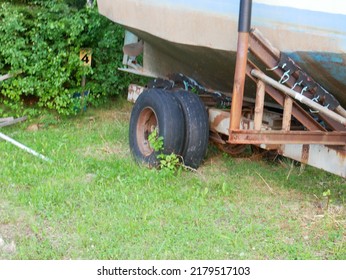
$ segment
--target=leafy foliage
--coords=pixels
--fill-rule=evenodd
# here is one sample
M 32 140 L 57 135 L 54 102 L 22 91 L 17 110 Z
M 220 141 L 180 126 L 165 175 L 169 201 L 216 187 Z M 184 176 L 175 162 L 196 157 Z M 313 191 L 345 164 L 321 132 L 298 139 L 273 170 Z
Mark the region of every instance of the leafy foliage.
M 121 93 L 127 85 L 129 80 L 129 75 L 115 72 L 121 63 L 123 35 L 123 29 L 119 26 L 98 14 L 97 7 L 88 8 L 82 5 L 82 1 L 23 1 L 12 1 L 0 2 L 0 75 L 12 73 L 14 77 L 0 83 L 0 102 L 5 105 L 5 109 L 11 109 L 17 112 L 23 112 L 25 105 L 34 103 L 38 109 L 43 108 L 53 109 L 64 115 L 72 114 L 78 111 L 82 105 L 75 97 L 81 96 L 86 89 L 90 90 L 87 101 L 95 105 L 103 101 L 104 97 Z M 80 60 L 79 53 L 82 48 L 89 48 L 93 50 L 92 67 L 85 67 Z M 86 77 L 86 88 L 81 88 L 82 76 Z M 35 110 L 31 109 L 28 113 L 35 114 Z M 5 114 L 0 108 L 0 114 Z
M 148 142 L 149 140 L 150 145 L 155 152 L 160 152 L 157 156 L 160 162 L 159 166 L 161 170 L 167 171 L 170 172 L 175 172 L 180 170 L 181 164 L 179 158 L 176 154 L 173 153 L 169 154 L 165 154 L 163 153 L 164 145 L 164 139 L 162 136 L 158 136 L 158 132 L 156 128 L 155 130 L 152 131 L 148 137 Z
M 150 146 L 155 152 L 159 152 L 163 150 L 164 145 L 163 138 L 162 136 L 158 136 L 158 132 L 156 127 L 149 135 L 148 138 L 148 140 L 150 144 Z

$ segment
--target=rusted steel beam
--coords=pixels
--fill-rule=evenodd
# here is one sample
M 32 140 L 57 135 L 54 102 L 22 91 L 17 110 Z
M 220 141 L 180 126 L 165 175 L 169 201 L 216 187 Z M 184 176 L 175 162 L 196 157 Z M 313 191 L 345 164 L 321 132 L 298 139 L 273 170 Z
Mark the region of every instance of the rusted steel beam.
M 233 92 L 231 110 L 231 117 L 230 128 L 231 130 L 240 128 L 240 122 L 241 118 L 245 84 L 246 72 L 247 60 L 248 56 L 249 38 L 249 34 L 251 23 L 252 0 L 241 0 L 240 3 L 239 19 L 238 30 L 238 40 L 236 62 L 234 78 Z
M 232 99 L 231 112 L 231 118 L 230 129 L 238 129 L 240 125 L 240 121 L 241 117 L 243 102 L 244 93 L 245 77 L 247 57 L 248 34 L 244 33 L 240 33 L 239 36 L 238 42 L 237 61 L 235 71 L 233 91 Z
M 295 102 L 293 101 L 292 115 L 309 130 L 312 131 L 326 131 L 326 129 L 322 126 L 309 114 L 300 106 Z M 282 107 L 284 107 L 284 103 L 286 95 L 283 93 L 268 85 L 266 87 L 266 93 L 270 96 Z M 254 69 L 259 69 L 250 61 L 248 61 L 247 69 L 247 73 L 248 77 L 252 79 L 253 81 L 257 82 L 257 79 L 255 78 L 251 75 L 251 71 Z
M 229 139 L 229 143 L 234 144 L 316 144 L 335 145 L 342 146 L 346 145 L 346 132 L 334 132 L 292 131 L 287 132 L 285 131 L 266 131 L 244 130 L 231 131 Z

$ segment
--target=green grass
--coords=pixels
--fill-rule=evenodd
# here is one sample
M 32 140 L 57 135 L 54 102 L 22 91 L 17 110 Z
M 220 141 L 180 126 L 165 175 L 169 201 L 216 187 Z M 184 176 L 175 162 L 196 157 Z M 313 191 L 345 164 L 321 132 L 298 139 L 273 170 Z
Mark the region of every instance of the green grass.
M 32 121 L 40 127 L 38 131 L 28 131 L 29 122 L 7 128 L 1 131 L 53 160 L 51 165 L 1 140 L 0 142 L 0 259 L 346 259 L 345 215 L 346 183 L 342 178 L 308 167 L 301 173 L 299 167 L 294 166 L 292 170 L 289 161 L 283 159 L 281 163 L 259 159 L 254 157 L 232 158 L 210 146 L 204 165 L 196 173 L 184 171 L 176 175 L 149 169 L 135 164 L 129 153 L 128 142 L 128 126 L 131 104 L 119 100 L 102 109 L 89 109 L 86 113 L 74 118 L 56 120 L 51 114 Z M 328 188 L 331 192 L 332 202 L 326 210 L 326 198 L 322 195 Z

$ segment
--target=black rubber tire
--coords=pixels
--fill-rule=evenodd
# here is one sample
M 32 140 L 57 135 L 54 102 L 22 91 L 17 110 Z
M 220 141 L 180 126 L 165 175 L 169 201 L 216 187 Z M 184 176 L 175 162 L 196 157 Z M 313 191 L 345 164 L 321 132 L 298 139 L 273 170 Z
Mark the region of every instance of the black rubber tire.
M 185 165 L 196 169 L 200 166 L 202 162 L 205 157 L 207 151 L 209 140 L 209 119 L 207 111 L 204 104 L 201 100 L 196 94 L 184 90 L 180 90 L 172 93 L 179 101 L 181 105 L 184 116 L 185 124 L 185 139 L 183 148 L 182 153 L 183 160 Z
M 141 93 L 136 102 L 131 113 L 129 129 L 129 143 L 131 152 L 137 162 L 147 165 L 150 167 L 157 167 L 159 163 L 157 158 L 158 152 L 155 152 L 149 144 L 148 137 L 156 127 L 158 131 L 158 135 L 163 137 L 163 149 L 162 153 L 167 154 L 175 153 L 177 155 L 181 155 L 183 148 L 185 135 L 184 118 L 181 105 L 172 95 L 161 89 L 150 89 Z

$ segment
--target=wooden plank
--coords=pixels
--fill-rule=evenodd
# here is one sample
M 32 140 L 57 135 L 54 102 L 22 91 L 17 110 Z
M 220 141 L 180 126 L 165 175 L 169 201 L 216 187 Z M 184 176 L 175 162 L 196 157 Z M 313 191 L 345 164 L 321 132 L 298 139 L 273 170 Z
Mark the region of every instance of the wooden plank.
M 282 129 L 285 131 L 290 131 L 291 127 L 291 122 L 293 106 L 293 99 L 287 96 L 286 97 L 284 103 L 283 121 L 282 125 Z
M 27 117 L 22 117 L 20 118 L 19 118 L 3 122 L 0 122 L 0 127 L 3 127 L 15 124 L 27 120 Z
M 0 122 L 7 122 L 15 119 L 13 117 L 9 117 L 7 118 L 0 118 Z
M 255 106 L 254 126 L 254 129 L 257 130 L 261 130 L 263 118 L 264 103 L 265 95 L 265 84 L 263 81 L 259 80 L 257 83 L 256 101 Z

